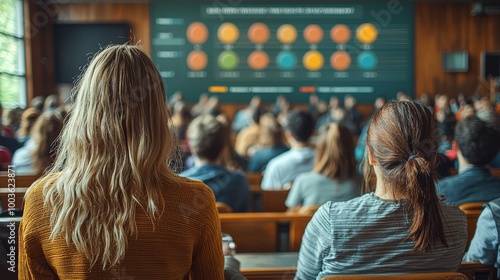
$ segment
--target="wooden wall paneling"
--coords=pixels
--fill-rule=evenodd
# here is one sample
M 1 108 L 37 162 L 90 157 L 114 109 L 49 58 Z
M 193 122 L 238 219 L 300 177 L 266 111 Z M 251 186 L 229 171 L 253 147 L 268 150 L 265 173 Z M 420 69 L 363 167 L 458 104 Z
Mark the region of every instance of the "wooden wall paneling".
M 126 22 L 130 24 L 130 37 L 132 45 L 137 43 L 142 45 L 146 53 L 150 54 L 151 50 L 150 40 L 151 41 L 149 17 L 149 3 L 74 3 L 70 4 L 58 5 L 58 11 L 57 22 L 76 22 L 80 23 L 85 22 L 91 23 L 102 22 Z
M 46 96 L 56 93 L 54 78 L 53 49 L 52 36 L 53 17 L 54 13 L 50 6 L 43 1 L 26 1 L 24 5 L 25 23 L 25 42 L 26 64 L 27 96 L 28 105 L 32 97 L 41 95 Z
M 480 74 L 480 53 L 484 50 L 500 50 L 500 37 L 496 35 L 500 21 L 500 16 L 471 16 L 471 3 L 420 3 L 416 4 L 415 27 L 415 92 L 418 97 L 423 92 L 428 92 L 432 94 L 440 93 L 455 97 L 460 92 L 471 95 L 475 92 L 478 85 L 478 78 Z M 447 73 L 442 70 L 441 63 L 441 56 L 444 51 L 467 51 L 469 55 L 469 71 L 465 73 Z M 483 93 L 487 91 L 482 88 Z

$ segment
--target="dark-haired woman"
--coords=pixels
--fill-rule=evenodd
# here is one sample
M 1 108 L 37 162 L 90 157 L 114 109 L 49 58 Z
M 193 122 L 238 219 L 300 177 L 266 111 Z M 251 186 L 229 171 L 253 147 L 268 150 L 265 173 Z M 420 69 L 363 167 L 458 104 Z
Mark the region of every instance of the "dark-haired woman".
M 374 191 L 346 202 L 326 203 L 316 213 L 307 227 L 300 250 L 296 279 L 320 279 L 328 275 L 347 274 L 382 274 L 457 271 L 464 252 L 467 235 L 465 215 L 455 206 L 451 206 L 440 202 L 435 192 L 435 165 L 438 143 L 434 120 L 431 112 L 422 106 L 410 101 L 390 102 L 374 115 L 367 133 L 367 163 L 365 171 L 365 183 L 373 182 L 372 171 L 375 171 L 376 183 Z

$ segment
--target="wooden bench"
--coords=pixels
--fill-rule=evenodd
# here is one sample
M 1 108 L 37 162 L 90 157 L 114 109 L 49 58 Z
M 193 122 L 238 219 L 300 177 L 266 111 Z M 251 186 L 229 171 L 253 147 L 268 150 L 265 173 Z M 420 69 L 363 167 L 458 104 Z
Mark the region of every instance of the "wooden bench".
M 296 272 L 296 267 L 267 267 L 265 268 L 242 268 L 241 271 L 244 276 L 249 280 L 265 279 L 268 280 L 275 280 L 294 279 Z M 458 272 L 466 276 L 470 280 L 491 280 L 496 279 L 496 269 L 492 266 L 487 265 L 483 265 L 479 263 L 473 262 L 463 262 L 460 267 Z
M 9 177 L 7 172 L 0 172 L 0 204 L 3 210 L 7 210 L 9 203 L 9 194 L 14 193 L 15 197 L 15 208 L 21 208 L 26 190 L 41 176 L 37 175 L 17 175 L 14 177 Z M 13 179 L 10 182 L 9 179 Z
M 241 253 L 254 252 L 286 252 L 299 250 L 303 235 L 306 227 L 313 215 L 308 215 L 293 213 L 220 213 L 220 219 L 222 232 L 230 234 L 236 244 L 236 251 Z
M 464 203 L 458 206 L 466 215 L 467 221 L 467 226 L 468 238 L 466 246 L 466 249 L 468 249 L 471 241 L 475 233 L 476 229 L 477 221 L 481 213 L 484 206 L 487 202 L 467 202 L 469 203 Z
M 286 212 L 287 208 L 285 204 L 285 201 L 288 195 L 288 190 L 262 190 L 260 186 L 262 179 L 262 173 L 246 173 L 246 176 L 249 183 L 251 196 L 251 204 L 250 211 L 255 212 Z
M 470 280 L 482 280 L 491 279 L 489 280 L 497 279 L 497 273 L 496 268 L 491 265 L 484 265 L 480 263 L 476 262 L 462 262 L 459 269 L 459 272 L 465 275 Z
M 467 229 L 468 237 L 466 246 L 466 250 L 468 249 L 471 241 L 474 235 L 475 234 L 477 221 L 482 211 L 481 210 L 477 210 L 473 209 L 475 210 L 461 210 L 466 214 L 467 224 Z

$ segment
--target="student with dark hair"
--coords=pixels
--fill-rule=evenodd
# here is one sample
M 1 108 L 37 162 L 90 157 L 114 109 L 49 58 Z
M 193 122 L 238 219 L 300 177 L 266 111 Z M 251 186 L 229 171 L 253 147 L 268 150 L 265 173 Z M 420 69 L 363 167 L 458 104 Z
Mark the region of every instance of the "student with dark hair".
M 250 194 L 248 182 L 244 173 L 236 171 L 232 171 L 222 166 L 216 164 L 226 144 L 225 135 L 226 131 L 224 125 L 213 116 L 207 114 L 198 117 L 192 121 L 187 130 L 188 143 L 195 160 L 195 166 L 179 174 L 185 177 L 202 181 L 211 188 L 215 195 L 216 201 L 228 204 L 234 212 L 243 212 L 248 211 Z
M 492 176 L 490 172 L 486 167 L 498 153 L 500 146 L 500 136 L 499 131 L 487 124 L 476 116 L 469 116 L 462 120 L 457 124 L 455 132 L 458 149 L 459 174 L 455 176 L 447 177 L 439 181 L 437 187 L 437 193 L 445 195 L 446 202 L 453 202 L 459 205 L 466 202 L 489 201 L 494 199 L 500 196 L 500 179 Z
M 467 224 L 465 216 L 457 207 L 440 202 L 435 191 L 435 165 L 438 143 L 434 120 L 431 112 L 422 106 L 410 101 L 389 102 L 372 117 L 367 136 L 367 149 L 365 169 L 365 183 L 367 187 L 375 177 L 375 191 L 345 202 L 328 202 L 319 208 L 308 225 L 302 240 L 297 268 L 296 279 L 320 279 L 329 275 L 348 274 L 380 274 L 436 272 L 455 271 L 459 268 L 467 239 Z
M 268 190 L 274 189 L 278 190 L 283 188 L 285 184 L 291 183 L 299 174 L 310 171 L 314 165 L 315 150 L 309 146 L 308 141 L 314 130 L 314 121 L 310 113 L 302 111 L 294 111 L 288 115 L 285 133 L 286 138 L 290 145 L 291 149 L 272 159 L 268 164 L 264 172 L 261 188 Z

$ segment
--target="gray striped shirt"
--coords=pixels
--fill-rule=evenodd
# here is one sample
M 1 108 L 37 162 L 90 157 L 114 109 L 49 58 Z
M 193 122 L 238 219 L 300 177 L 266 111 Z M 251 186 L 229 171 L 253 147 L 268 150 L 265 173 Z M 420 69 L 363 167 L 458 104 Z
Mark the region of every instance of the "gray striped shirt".
M 335 203 L 327 202 L 318 210 L 308 225 L 302 241 L 295 279 L 320 279 L 329 275 L 356 274 L 422 273 L 431 272 L 457 271 L 464 253 L 467 239 L 467 223 L 465 214 L 456 207 L 446 204 L 442 204 L 442 217 L 448 248 L 439 243 L 434 245 L 432 251 L 426 253 L 412 252 L 415 243 L 411 240 L 406 240 L 412 220 L 412 214 L 407 212 L 403 202 L 399 203 L 382 200 L 371 193 L 348 201 Z

